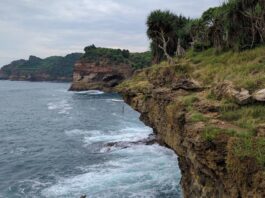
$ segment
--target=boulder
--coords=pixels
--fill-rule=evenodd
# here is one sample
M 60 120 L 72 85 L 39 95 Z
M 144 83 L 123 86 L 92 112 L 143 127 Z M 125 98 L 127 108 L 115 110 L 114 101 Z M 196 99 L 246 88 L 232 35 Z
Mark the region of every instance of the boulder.
M 252 98 L 252 97 L 249 92 L 248 90 L 241 88 L 241 90 L 236 92 L 235 93 L 234 98 L 235 98 L 237 103 L 242 105 L 249 104 L 251 102 Z
M 236 89 L 232 82 L 228 81 L 224 81 L 216 86 L 213 91 L 217 97 L 218 99 L 227 98 L 234 100 L 235 100 L 236 103 L 240 105 L 245 105 L 250 103 L 252 99 L 252 97 L 249 92 L 248 90 L 242 88 L 239 90 Z
M 265 102 L 265 89 L 261 89 L 261 90 L 256 91 L 252 96 L 254 100 L 261 102 Z

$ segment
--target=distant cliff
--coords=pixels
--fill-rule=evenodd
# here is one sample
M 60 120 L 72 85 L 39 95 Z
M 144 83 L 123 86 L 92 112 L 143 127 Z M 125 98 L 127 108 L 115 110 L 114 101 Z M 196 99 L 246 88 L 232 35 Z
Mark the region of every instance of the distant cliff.
M 7 65 L 3 66 L 0 70 L 0 79 L 13 80 L 36 81 L 66 81 L 70 82 L 72 80 L 73 66 L 78 59 L 82 56 L 82 53 L 72 53 L 64 57 L 58 56 L 53 56 L 43 59 L 39 58 L 35 56 L 30 56 L 28 60 L 22 60 L 24 59 L 14 61 Z
M 70 90 L 75 91 L 80 91 L 94 89 L 98 89 L 106 91 L 111 91 L 113 87 L 114 87 L 132 76 L 134 70 L 149 66 L 150 66 L 151 62 L 151 57 L 150 52 L 138 53 L 131 53 L 127 50 L 114 49 L 104 48 L 98 48 L 92 45 L 85 48 L 85 53 L 75 65 L 74 67 L 73 80 Z

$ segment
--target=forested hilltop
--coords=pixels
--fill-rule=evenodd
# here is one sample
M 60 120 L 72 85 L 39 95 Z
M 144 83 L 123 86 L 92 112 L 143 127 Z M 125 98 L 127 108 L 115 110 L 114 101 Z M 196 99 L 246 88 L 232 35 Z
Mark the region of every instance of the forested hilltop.
M 122 49 L 124 50 L 118 49 L 114 49 L 108 48 L 96 47 L 95 45 L 91 45 L 84 48 L 85 53 L 81 58 L 81 60 L 90 62 L 94 62 L 99 65 L 99 61 L 105 60 L 110 64 L 118 64 L 122 63 L 131 65 L 133 69 L 140 69 L 151 66 L 151 52 L 147 51 L 148 52 L 131 52 L 128 50 Z
M 124 63 L 130 65 L 133 69 L 138 69 L 150 66 L 151 64 L 151 52 L 135 53 L 131 53 L 127 50 L 104 48 L 98 48 L 92 45 L 85 48 L 85 53 L 73 53 L 68 55 L 64 57 L 58 56 L 53 56 L 43 59 L 39 58 L 35 56 L 30 56 L 28 60 L 23 60 L 23 59 L 14 61 L 9 64 L 2 67 L 0 71 L 0 79 L 20 80 L 37 81 L 72 81 L 73 69 L 76 62 L 80 60 L 92 62 L 99 65 L 99 60 L 105 59 L 111 64 L 117 64 Z
M 43 59 L 39 58 L 35 56 L 30 56 L 28 60 L 22 60 L 24 59 L 14 61 L 9 64 L 2 67 L 0 71 L 0 79 L 18 80 L 39 81 L 71 81 L 72 77 L 74 63 L 84 54 L 81 53 L 72 53 L 64 57 L 58 56 L 53 56 Z

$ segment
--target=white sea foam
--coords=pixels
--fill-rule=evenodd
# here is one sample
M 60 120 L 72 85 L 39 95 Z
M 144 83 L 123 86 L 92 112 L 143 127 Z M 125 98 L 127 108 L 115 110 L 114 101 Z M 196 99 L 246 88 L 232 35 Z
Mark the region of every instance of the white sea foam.
M 85 145 L 87 145 L 98 142 L 108 142 L 127 141 L 138 141 L 146 138 L 152 133 L 152 129 L 148 127 L 129 127 L 116 131 L 105 131 L 107 132 L 101 131 L 101 132 L 92 136 L 88 136 L 84 137 L 84 141 Z
M 44 183 L 37 180 L 29 179 L 25 179 L 27 180 L 23 180 L 16 182 L 17 183 L 13 186 L 10 186 L 9 189 L 9 191 L 13 191 L 13 188 L 16 188 L 17 190 L 17 196 L 22 197 L 36 197 L 36 193 L 37 195 L 41 190 L 42 189 L 46 188 L 52 184 L 49 182 Z
M 60 100 L 62 101 L 51 102 L 47 104 L 49 110 L 57 110 L 59 114 L 69 114 L 69 112 L 72 108 L 70 104 L 69 104 L 67 100 Z
M 116 151 L 112 160 L 102 164 L 98 164 L 93 168 L 92 166 L 87 168 L 88 172 L 73 177 L 60 179 L 56 184 L 42 191 L 42 196 L 52 198 L 69 197 L 80 197 L 80 195 L 85 194 L 89 197 L 97 198 L 124 197 L 134 198 L 139 197 L 158 197 L 162 193 L 168 193 L 177 189 L 180 174 L 177 167 L 177 158 L 174 152 L 157 145 L 150 146 L 136 146 L 122 150 Z
M 95 90 L 87 90 L 89 91 L 85 91 L 73 92 L 77 94 L 81 94 L 96 95 L 100 95 L 105 93 L 103 91 Z
M 108 101 L 117 102 L 124 102 L 124 100 L 118 99 L 107 99 Z

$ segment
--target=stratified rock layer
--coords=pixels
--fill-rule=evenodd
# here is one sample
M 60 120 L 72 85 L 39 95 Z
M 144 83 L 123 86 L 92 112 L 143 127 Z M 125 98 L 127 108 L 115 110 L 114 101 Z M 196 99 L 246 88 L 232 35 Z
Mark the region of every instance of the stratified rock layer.
M 107 60 L 103 60 L 96 62 L 81 60 L 76 63 L 74 67 L 73 82 L 70 89 L 72 91 L 80 91 L 91 90 L 95 89 L 98 90 L 111 91 L 114 87 L 130 77 L 131 77 L 133 71 L 132 67 L 128 64 L 122 63 L 116 64 L 111 62 Z

